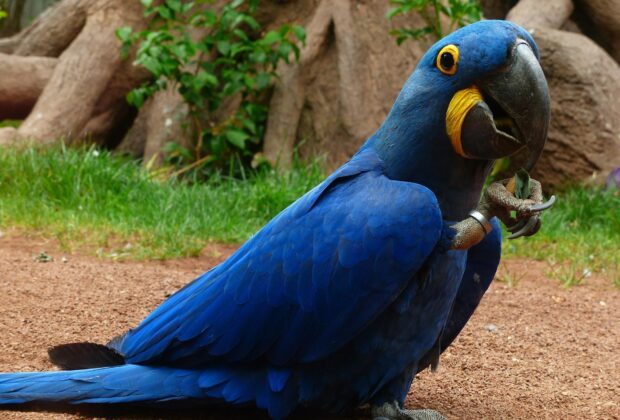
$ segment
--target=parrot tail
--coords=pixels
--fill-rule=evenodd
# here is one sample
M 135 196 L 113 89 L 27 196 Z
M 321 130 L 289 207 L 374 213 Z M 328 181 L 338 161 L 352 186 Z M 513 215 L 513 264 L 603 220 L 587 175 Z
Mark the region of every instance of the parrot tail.
M 272 418 L 279 419 L 287 417 L 298 404 L 298 388 L 289 371 L 276 368 L 226 367 L 214 367 L 203 369 L 182 369 L 169 367 L 123 364 L 115 366 L 62 371 L 38 372 L 0 373 L 0 406 L 30 403 L 86 404 L 132 404 L 154 406 L 175 402 L 181 406 L 189 406 L 209 404 L 255 405 L 259 408 L 267 410 Z
M 199 386 L 202 371 L 178 369 L 155 366 L 125 364 L 118 366 L 67 371 L 6 373 L 0 374 L 0 405 L 22 404 L 32 402 L 43 402 L 77 404 L 128 404 L 135 403 L 154 404 L 165 401 L 183 400 L 208 397 L 204 389 Z

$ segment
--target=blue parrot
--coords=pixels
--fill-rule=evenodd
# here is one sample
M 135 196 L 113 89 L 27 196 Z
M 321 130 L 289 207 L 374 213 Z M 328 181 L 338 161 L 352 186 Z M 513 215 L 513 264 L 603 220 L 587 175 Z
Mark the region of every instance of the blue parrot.
M 484 183 L 495 160 L 528 149 L 528 166 L 535 164 L 546 140 L 549 112 L 547 86 L 538 62 L 539 52 L 533 39 L 525 29 L 506 21 L 482 21 L 458 30 L 432 46 L 406 82 L 386 120 L 349 161 L 274 218 L 226 260 L 176 292 L 134 328 L 105 345 L 79 342 L 51 348 L 49 357 L 64 371 L 0 374 L 0 407 L 35 402 L 81 404 L 208 405 L 252 405 L 267 411 L 272 418 L 283 419 L 299 408 L 339 413 L 369 403 L 376 419 L 416 418 L 416 412 L 401 408 L 416 372 L 437 363 L 440 353 L 454 340 L 469 319 L 494 276 L 500 259 L 501 233 L 498 220 L 517 222 L 520 234 L 533 234 L 541 226 L 535 210 L 543 195 L 537 189 L 529 200 L 516 200 L 501 183 L 481 198 Z M 516 210 L 520 216 L 511 220 L 510 210 Z

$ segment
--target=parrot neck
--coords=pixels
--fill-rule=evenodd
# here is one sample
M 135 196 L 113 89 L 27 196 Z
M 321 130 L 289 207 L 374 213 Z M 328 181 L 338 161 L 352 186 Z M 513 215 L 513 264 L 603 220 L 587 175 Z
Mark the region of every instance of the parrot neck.
M 373 148 L 383 162 L 384 172 L 389 178 L 402 181 L 418 183 L 430 189 L 437 198 L 445 220 L 455 221 L 464 219 L 478 204 L 485 181 L 492 167 L 493 162 L 467 159 L 463 158 L 455 153 L 446 134 L 445 125 L 445 112 L 438 111 L 447 109 L 448 99 L 435 98 L 427 103 L 421 101 L 401 100 L 408 92 L 404 89 L 389 115 L 376 133 L 369 138 L 363 148 Z M 423 97 L 423 87 L 418 87 L 416 97 Z M 403 106 L 402 103 L 414 105 Z

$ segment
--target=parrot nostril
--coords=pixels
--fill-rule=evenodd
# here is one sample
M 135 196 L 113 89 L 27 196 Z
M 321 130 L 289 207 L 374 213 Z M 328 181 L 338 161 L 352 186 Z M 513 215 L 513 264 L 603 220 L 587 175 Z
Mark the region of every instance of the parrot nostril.
M 518 47 L 522 45 L 523 45 L 527 46 L 533 53 L 533 50 L 530 44 L 526 41 L 524 39 L 518 38 L 516 42 L 508 49 L 508 57 L 506 58 L 510 59 L 516 52 Z

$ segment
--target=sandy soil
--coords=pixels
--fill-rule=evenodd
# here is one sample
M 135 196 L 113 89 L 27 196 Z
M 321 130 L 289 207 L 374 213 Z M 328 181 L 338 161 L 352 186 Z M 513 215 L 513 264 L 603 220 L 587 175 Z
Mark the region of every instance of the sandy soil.
M 409 407 L 425 407 L 437 409 L 451 419 L 524 419 L 537 418 L 570 419 L 620 419 L 620 292 L 605 279 L 589 277 L 587 284 L 567 290 L 545 276 L 545 265 L 534 261 L 513 260 L 506 263 L 511 272 L 525 271 L 520 283 L 514 288 L 495 282 L 477 312 L 456 342 L 443 356 L 438 374 L 423 372 L 415 381 L 407 401 Z M 61 343 L 89 340 L 102 343 L 136 324 L 164 299 L 191 279 L 227 256 L 234 248 L 215 246 L 208 247 L 200 258 L 160 262 L 118 262 L 77 255 L 63 255 L 54 243 L 4 237 L 0 241 L 0 371 L 32 371 L 53 369 L 46 356 L 46 348 Z M 139 411 L 113 413 L 91 410 L 66 414 L 54 412 L 0 412 L 1 419 L 83 418 L 96 416 L 169 417 L 170 413 Z M 44 249 L 55 261 L 42 263 L 33 258 Z M 186 413 L 185 417 L 196 418 L 200 413 Z M 234 417 L 247 418 L 250 414 L 241 412 Z M 232 418 L 227 413 L 217 417 Z

